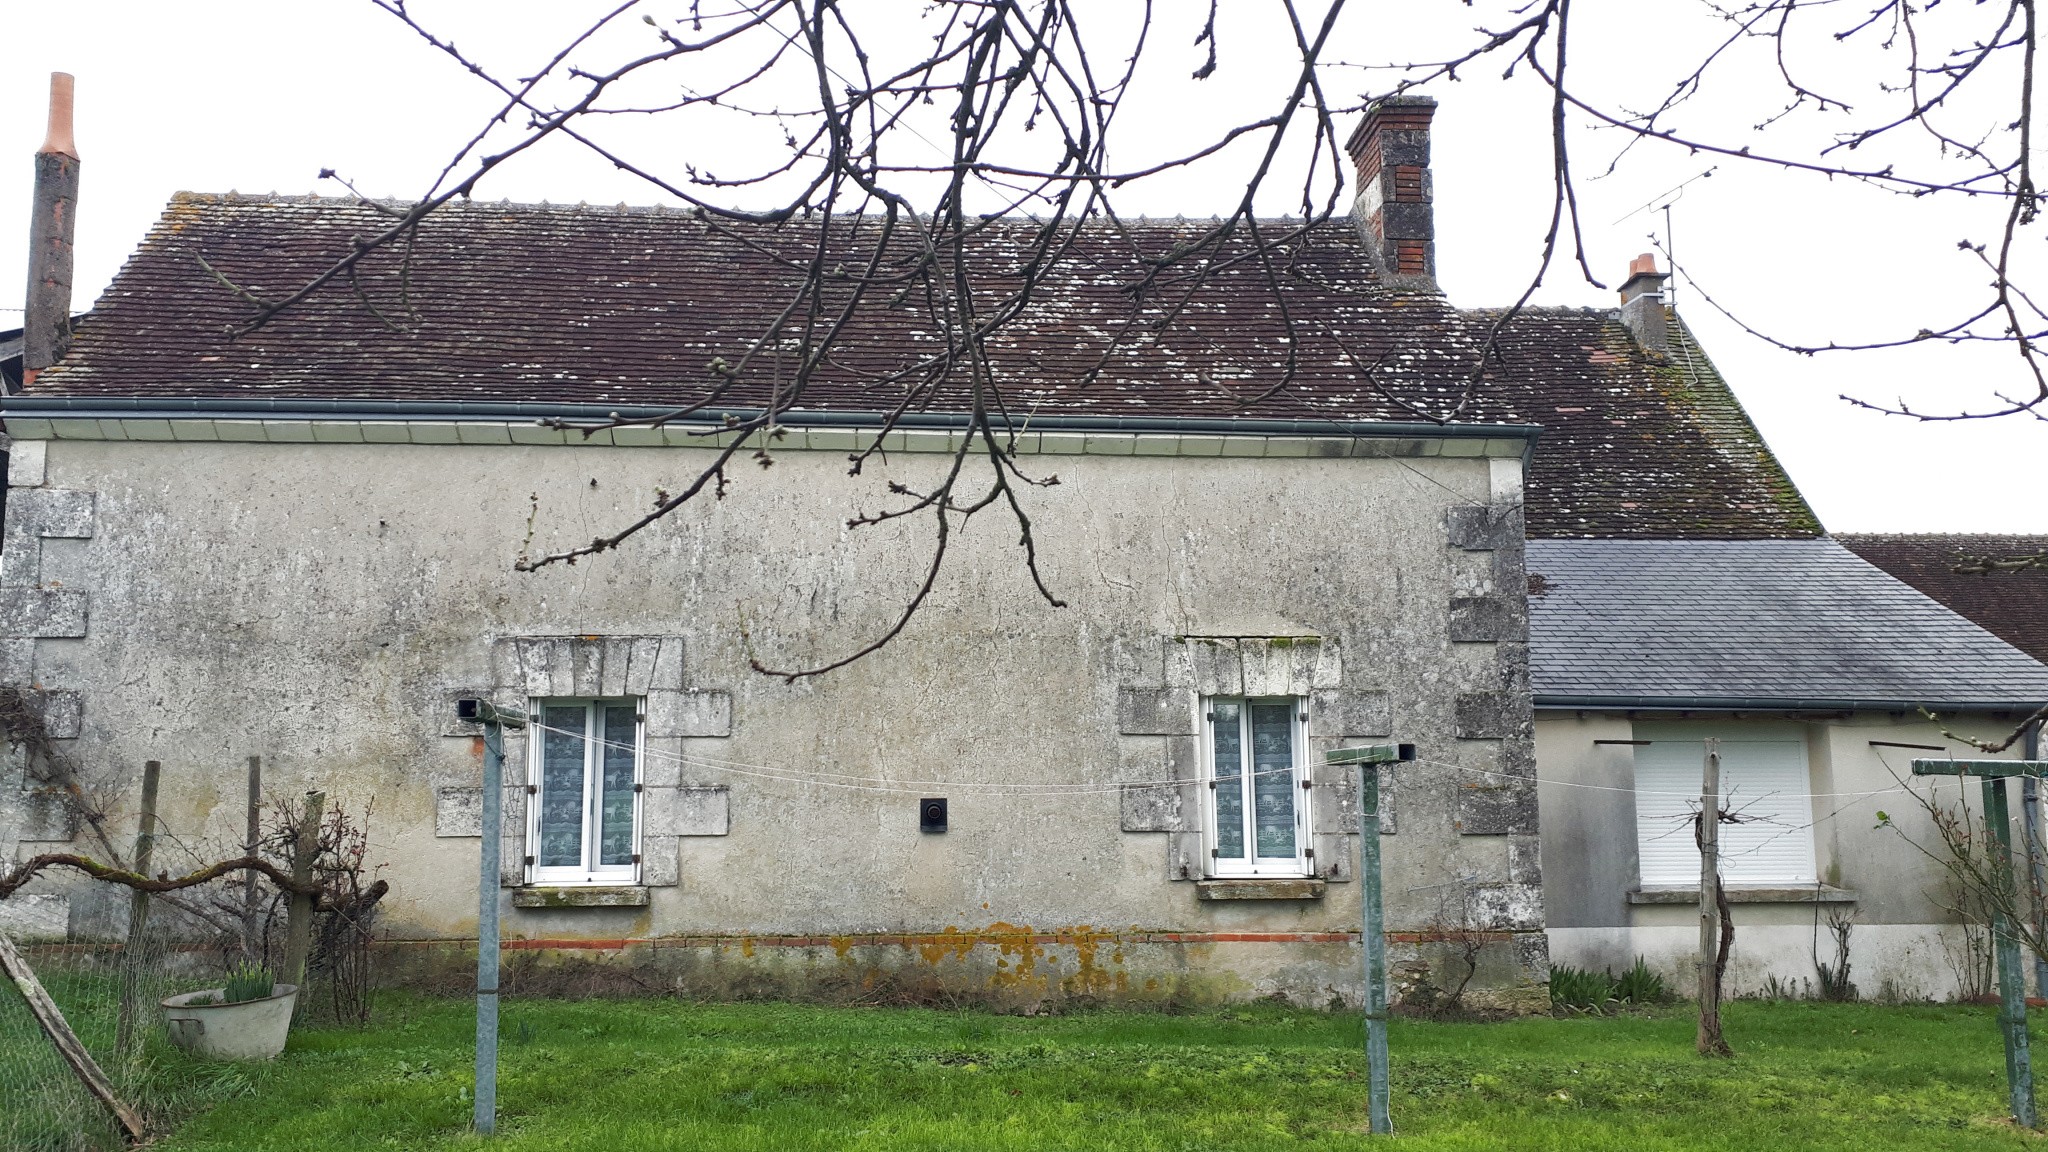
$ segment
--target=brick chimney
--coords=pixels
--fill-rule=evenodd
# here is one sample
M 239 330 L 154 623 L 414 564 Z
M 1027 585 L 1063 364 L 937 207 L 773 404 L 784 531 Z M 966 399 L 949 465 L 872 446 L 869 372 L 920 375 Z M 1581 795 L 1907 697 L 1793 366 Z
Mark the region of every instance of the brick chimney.
M 71 339 L 70 315 L 73 268 L 73 242 L 80 163 L 73 135 L 73 75 L 52 73 L 48 127 L 45 141 L 34 157 L 35 174 L 30 239 L 28 282 L 24 310 L 23 381 L 30 384 L 40 370 L 58 362 L 68 349 Z
M 1430 143 L 1431 123 L 1437 102 L 1427 96 L 1401 95 L 1374 102 L 1346 145 L 1357 167 L 1358 179 L 1354 215 L 1372 257 L 1390 286 L 1435 290 Z
M 1663 286 L 1669 275 L 1657 272 L 1654 256 L 1646 253 L 1638 256 L 1630 263 L 1629 276 L 1620 288 L 1621 318 L 1643 350 L 1659 355 L 1668 355 L 1669 346 Z

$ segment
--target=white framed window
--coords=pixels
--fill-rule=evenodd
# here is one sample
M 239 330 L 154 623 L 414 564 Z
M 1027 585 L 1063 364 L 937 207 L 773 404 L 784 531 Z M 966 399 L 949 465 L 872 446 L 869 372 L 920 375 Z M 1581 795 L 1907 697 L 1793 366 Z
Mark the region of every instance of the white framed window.
M 529 715 L 539 721 L 529 735 L 530 761 L 527 843 L 531 845 L 527 870 L 533 884 L 635 884 L 639 877 L 641 769 L 644 746 L 644 706 L 639 699 L 541 699 L 530 701 Z
M 1218 877 L 1301 876 L 1312 875 L 1305 765 L 1306 739 L 1304 701 L 1295 697 L 1214 697 L 1203 700 L 1204 760 L 1208 799 L 1206 824 L 1211 874 Z
M 1720 793 L 1722 806 L 1741 819 L 1720 825 L 1718 831 L 1720 870 L 1724 885 L 1798 886 L 1817 882 L 1810 782 L 1804 740 L 1722 738 L 1720 744 Z M 1644 888 L 1698 887 L 1702 861 L 1691 824 L 1700 802 L 1705 746 L 1702 738 L 1655 739 L 1634 749 L 1640 882 Z

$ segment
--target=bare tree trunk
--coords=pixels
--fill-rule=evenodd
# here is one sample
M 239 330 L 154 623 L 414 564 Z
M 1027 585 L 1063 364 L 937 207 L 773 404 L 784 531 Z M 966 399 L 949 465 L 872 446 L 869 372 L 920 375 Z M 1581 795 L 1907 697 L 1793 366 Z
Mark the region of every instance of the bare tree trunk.
M 130 1055 L 137 1040 L 136 1023 L 140 1009 L 138 1005 L 151 895 L 135 889 L 131 894 L 130 919 L 122 963 L 121 993 L 118 1011 L 116 1051 L 123 1056 Z M 139 827 L 135 850 L 135 871 L 145 877 L 149 875 L 152 863 L 160 769 L 158 760 L 145 762 Z
M 1715 894 L 1719 924 L 1719 939 L 1714 962 L 1713 979 L 1715 990 L 1716 1018 L 1716 1035 L 1719 1036 L 1718 1008 L 1725 982 L 1725 974 L 1735 934 L 1731 910 L 1725 886 L 1716 877 Z M 1721 1046 L 1722 1054 L 1733 1055 L 1722 1038 Z
M 1718 875 L 1718 827 L 1720 820 L 1720 756 L 1718 739 L 1708 738 L 1705 742 L 1701 806 L 1696 827 L 1696 837 L 1701 853 L 1700 912 L 1701 919 L 1698 976 L 1699 1021 L 1696 1045 L 1700 1055 L 1723 1057 L 1733 1055 L 1722 1033 L 1720 1010 L 1722 980 L 1732 939 L 1732 925 Z
M 315 900 L 310 892 L 298 891 L 291 894 L 289 905 L 286 949 L 282 969 L 275 975 L 278 982 L 298 986 L 303 984 Z M 298 828 L 293 852 L 292 879 L 303 886 L 311 881 L 325 799 L 324 792 L 315 791 L 307 793 L 304 817 Z M 308 1002 L 302 996 L 300 1003 Z

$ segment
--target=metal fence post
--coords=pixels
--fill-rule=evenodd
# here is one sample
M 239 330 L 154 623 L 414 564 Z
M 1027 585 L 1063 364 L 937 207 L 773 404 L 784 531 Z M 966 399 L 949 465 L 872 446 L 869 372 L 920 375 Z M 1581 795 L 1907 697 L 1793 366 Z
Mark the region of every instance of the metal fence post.
M 2016 1124 L 2033 1129 L 2037 1122 L 2025 1008 L 2025 980 L 2020 964 L 2018 939 L 2014 927 L 1999 910 L 2008 896 L 2016 908 L 2018 892 L 2013 873 L 2009 808 L 2005 778 L 2012 776 L 2039 778 L 2048 775 L 2048 763 L 2030 756 L 2022 760 L 1933 758 L 1915 758 L 1912 762 L 1913 776 L 1981 776 L 1988 851 L 1994 854 L 1994 882 L 2006 888 L 1990 899 L 2000 998 L 1999 1023 L 2005 1046 L 2011 1111 Z M 2030 740 L 2029 751 L 2038 750 L 2038 744 Z
M 484 734 L 478 928 L 476 1058 L 472 1129 L 482 1135 L 494 1134 L 497 1079 L 500 933 L 499 914 L 503 813 L 503 730 L 507 727 L 522 729 L 527 725 L 524 712 L 494 707 L 488 700 L 466 699 L 458 701 L 458 719 L 482 722 Z
M 2025 977 L 2021 967 L 2016 933 L 1993 901 L 1993 925 L 2000 995 L 1999 1021 L 2004 1040 L 2011 1112 L 2017 1124 L 2028 1129 L 2036 1127 L 2036 1119 L 2025 1003 Z M 1983 799 L 1999 883 L 2012 884 L 2011 826 L 2005 778 L 1994 777 L 1983 780 Z
M 1375 1134 L 1391 1134 L 1389 1053 L 1387 1039 L 1387 1007 L 1383 902 L 1379 836 L 1381 823 L 1378 772 L 1380 763 L 1415 760 L 1416 752 L 1413 744 L 1386 745 L 1334 749 L 1324 752 L 1325 765 L 1352 765 L 1358 773 L 1359 845 L 1357 880 L 1361 898 L 1361 936 L 1369 1100 L 1369 1130 Z
M 476 1065 L 473 1123 L 474 1131 L 485 1135 L 494 1134 L 498 1036 L 499 904 L 500 867 L 502 843 L 502 726 L 493 716 L 485 721 L 481 859 L 479 877 L 479 931 L 477 985 Z
M 2000 995 L 1999 1025 L 2004 1040 L 2011 1112 L 2016 1123 L 2025 1128 L 2037 1127 L 2037 1121 L 2026 1018 L 2025 977 L 2020 966 L 2019 943 L 2015 929 L 2000 910 L 2007 897 L 2018 907 L 2018 891 L 2013 872 L 2009 807 L 2005 779 L 2012 776 L 2039 778 L 2048 775 L 2048 763 L 2030 756 L 2022 760 L 1933 758 L 1915 758 L 1912 762 L 1913 776 L 1980 776 L 1987 835 L 1986 846 L 1995 863 L 1993 881 L 2006 889 L 1991 896 L 1992 929 Z M 2039 745 L 2030 741 L 2029 751 L 2037 750 Z
M 245 960 L 252 960 L 260 955 L 267 960 L 268 942 L 260 925 L 260 905 L 259 872 L 252 867 L 245 872 L 243 900 L 243 924 Z M 247 757 L 248 777 L 245 815 L 246 825 L 245 855 L 258 856 L 262 844 L 261 821 L 261 756 Z
M 1369 1073 L 1369 1129 L 1374 1134 L 1391 1134 L 1389 1057 L 1387 1043 L 1387 1006 L 1381 872 L 1378 764 L 1357 764 L 1359 780 L 1360 846 L 1358 877 L 1361 896 L 1366 1038 Z
M 2030 775 L 2023 778 L 2023 794 L 2022 805 L 2030 899 L 2033 910 L 2035 939 L 2048 939 L 2048 907 L 2044 907 L 2044 901 L 2048 901 L 2048 854 L 2044 854 L 2039 778 Z M 2040 752 L 2040 721 L 2027 726 L 2023 737 L 2022 758 L 2029 761 L 2038 760 Z M 2036 955 L 2033 960 L 2037 994 L 2048 998 L 2048 960 Z

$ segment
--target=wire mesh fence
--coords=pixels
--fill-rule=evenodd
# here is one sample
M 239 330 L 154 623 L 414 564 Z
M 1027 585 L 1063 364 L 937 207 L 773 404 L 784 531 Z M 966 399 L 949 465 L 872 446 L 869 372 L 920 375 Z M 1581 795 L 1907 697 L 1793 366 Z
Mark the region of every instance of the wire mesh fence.
M 145 932 L 139 939 L 57 944 L 22 944 L 17 949 L 86 1052 L 95 1060 L 116 1095 L 141 1115 L 150 1131 L 161 1131 L 179 1113 L 231 1084 L 234 1077 L 204 1066 L 172 1047 L 158 1003 L 165 996 L 194 987 L 208 967 L 203 958 L 173 943 L 167 930 Z M 124 1147 L 123 1133 L 101 1102 L 95 1099 L 42 1030 L 22 993 L 0 988 L 0 1100 L 0 1149 L 63 1152 Z
M 24 938 L 15 949 L 120 1100 L 137 1113 L 151 1137 L 167 1132 L 179 1119 L 213 1103 L 254 1090 L 257 1072 L 248 1065 L 206 1060 L 179 1047 L 170 1035 L 162 1002 L 169 995 L 219 988 L 230 969 L 253 966 L 281 972 L 288 949 L 290 905 L 273 887 L 237 875 L 163 896 L 139 896 L 113 884 L 71 883 L 71 896 L 113 914 L 75 918 L 93 923 L 79 933 L 45 929 L 45 939 Z M 126 1147 L 123 1131 L 45 1034 L 22 991 L 0 984 L 0 1152 L 79 1152 Z M 336 869 L 312 911 L 303 981 L 297 1000 L 293 1027 L 358 1026 L 368 1022 L 371 1007 L 373 926 L 382 885 L 363 886 L 359 869 Z M 132 930 L 139 909 L 143 930 Z

